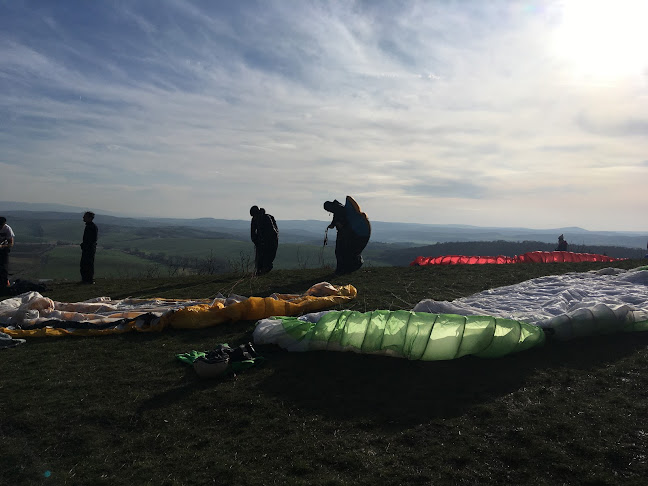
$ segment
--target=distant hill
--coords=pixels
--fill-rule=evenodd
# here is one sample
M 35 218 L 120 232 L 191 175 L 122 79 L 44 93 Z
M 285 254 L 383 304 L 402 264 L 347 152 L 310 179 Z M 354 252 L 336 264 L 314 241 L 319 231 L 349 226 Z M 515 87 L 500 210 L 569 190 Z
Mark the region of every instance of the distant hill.
M 128 217 L 128 215 L 106 211 L 90 207 L 79 207 L 67 205 L 50 203 L 32 203 L 8 201 L 0 201 L 0 214 L 7 213 L 12 213 L 16 211 L 45 212 L 71 213 L 80 214 L 86 211 L 91 211 L 100 214 L 107 214 L 120 217 Z
M 371 221 L 372 229 L 371 243 L 390 243 L 408 246 L 419 246 L 450 242 L 491 241 L 508 241 L 513 242 L 536 241 L 555 245 L 559 234 L 564 234 L 567 241 L 572 245 L 614 246 L 645 249 L 648 233 L 639 232 L 590 231 L 577 227 L 554 228 L 538 230 L 526 228 L 482 227 L 463 225 L 442 225 Z M 104 232 L 119 232 L 121 228 L 137 229 L 144 235 L 164 235 L 170 231 L 188 232 L 192 237 L 219 238 L 230 238 L 249 242 L 249 220 L 236 220 L 209 218 L 188 219 L 176 218 L 140 218 L 116 216 L 95 209 L 97 216 L 96 222 Z M 0 202 L 0 213 L 8 217 L 14 230 L 22 225 L 26 228 L 36 228 L 41 225 L 64 221 L 73 222 L 82 228 L 81 215 L 85 209 L 57 205 L 12 203 Z M 309 220 L 279 220 L 280 242 L 322 245 L 329 221 Z M 335 231 L 329 231 L 329 240 L 335 241 Z M 54 207 L 72 208 L 72 210 L 50 210 Z M 22 236 L 30 234 L 28 229 Z
M 250 240 L 250 220 L 157 218 L 138 218 L 113 216 L 96 211 L 99 230 L 98 274 L 105 276 L 132 276 L 159 273 L 174 274 L 207 272 L 220 273 L 236 268 L 247 268 L 254 262 L 254 248 Z M 436 256 L 448 254 L 471 255 L 516 255 L 531 251 L 555 249 L 558 234 L 564 234 L 572 251 L 606 254 L 613 257 L 642 258 L 645 253 L 645 244 L 648 234 L 612 232 L 592 232 L 579 228 L 559 228 L 548 230 L 534 230 L 522 228 L 484 228 L 461 225 L 431 225 L 374 221 L 372 225 L 372 237 L 363 254 L 366 266 L 407 266 L 418 256 Z M 10 262 L 13 278 L 76 278 L 78 271 L 79 245 L 83 232 L 82 211 L 31 211 L 22 209 L 6 210 L 0 209 L 16 233 L 16 242 Z M 279 220 L 280 242 L 275 269 L 335 267 L 335 230 L 329 231 L 329 244 L 323 249 L 324 236 L 329 221 L 305 220 Z

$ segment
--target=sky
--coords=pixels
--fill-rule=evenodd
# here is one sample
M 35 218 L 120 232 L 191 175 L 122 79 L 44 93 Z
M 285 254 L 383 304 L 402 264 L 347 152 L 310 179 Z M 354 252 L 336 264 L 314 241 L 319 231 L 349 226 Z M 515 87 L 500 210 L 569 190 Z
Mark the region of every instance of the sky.
M 352 195 L 371 220 L 541 229 L 574 226 L 592 230 L 648 231 L 648 189 L 648 0 L 482 1 L 459 0 L 347 1 L 268 0 L 214 1 L 156 0 L 38 1 L 0 0 L 0 200 L 73 205 L 133 216 L 248 219 L 250 205 L 259 205 L 279 219 L 330 219 L 322 203 Z

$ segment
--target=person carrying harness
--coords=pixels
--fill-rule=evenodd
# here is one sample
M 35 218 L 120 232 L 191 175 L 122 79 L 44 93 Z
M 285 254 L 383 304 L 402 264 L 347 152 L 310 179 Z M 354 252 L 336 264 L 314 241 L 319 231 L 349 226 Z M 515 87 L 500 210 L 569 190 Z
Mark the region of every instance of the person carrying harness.
M 364 262 L 361 254 L 369 241 L 371 229 L 368 219 L 365 214 L 361 212 L 359 206 L 351 197 L 347 196 L 346 206 L 337 201 L 326 201 L 323 206 L 325 210 L 333 214 L 333 218 L 326 230 L 336 228 L 337 234 L 335 252 L 337 263 L 335 273 L 340 274 L 350 273 L 359 269 Z M 326 245 L 328 233 L 323 244 Z
M 266 210 L 255 205 L 250 208 L 251 222 L 251 239 L 255 246 L 255 275 L 261 275 L 267 273 L 272 270 L 274 261 L 278 247 L 278 227 L 275 218 L 264 211 Z
M 0 215 L 0 287 L 9 287 L 10 283 L 8 279 L 9 271 L 9 254 L 14 244 L 14 239 L 15 235 L 11 227 L 6 224 L 6 218 Z

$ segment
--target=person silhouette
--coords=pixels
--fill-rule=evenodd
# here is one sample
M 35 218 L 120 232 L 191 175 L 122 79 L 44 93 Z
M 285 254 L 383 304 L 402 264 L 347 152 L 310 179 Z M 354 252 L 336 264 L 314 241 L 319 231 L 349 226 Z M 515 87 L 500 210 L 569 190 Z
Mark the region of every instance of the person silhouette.
M 7 219 L 3 216 L 0 216 L 0 287 L 9 287 L 10 283 L 8 278 L 9 272 L 9 254 L 14 244 L 15 235 L 11 227 L 6 223 Z
M 82 243 L 80 245 L 82 252 L 80 263 L 81 284 L 94 284 L 94 266 L 97 242 L 98 238 L 98 228 L 93 221 L 95 216 L 94 212 L 88 211 L 83 215 L 83 221 L 85 222 L 85 226 Z
M 348 195 L 344 206 L 338 200 L 326 201 L 323 206 L 325 210 L 333 214 L 333 218 L 327 229 L 335 228 L 337 232 L 335 249 L 336 261 L 336 274 L 343 274 L 350 273 L 361 268 L 364 262 L 361 254 L 370 239 L 371 227 L 368 219 L 353 198 Z
M 251 239 L 255 246 L 255 275 L 261 275 L 269 272 L 272 270 L 278 247 L 278 238 L 279 230 L 275 218 L 266 212 L 264 208 L 260 208 L 255 205 L 250 208 L 251 222 Z
M 568 243 L 564 238 L 564 236 L 562 233 L 558 238 L 558 247 L 557 245 L 556 251 L 567 251 L 568 247 Z

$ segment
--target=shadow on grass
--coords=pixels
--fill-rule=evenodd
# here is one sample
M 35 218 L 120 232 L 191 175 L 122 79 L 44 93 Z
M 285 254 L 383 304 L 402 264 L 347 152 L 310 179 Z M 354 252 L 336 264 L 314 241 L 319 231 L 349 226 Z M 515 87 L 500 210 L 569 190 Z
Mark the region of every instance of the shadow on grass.
M 535 373 L 543 372 L 546 380 L 552 381 L 552 373 L 557 375 L 568 370 L 591 370 L 619 360 L 648 345 L 648 332 L 585 339 L 567 343 L 548 342 L 544 347 L 497 359 L 485 359 L 466 357 L 455 360 L 431 362 L 411 361 L 395 358 L 336 352 L 283 353 L 277 350 L 259 349 L 269 360 L 275 372 L 258 385 L 264 392 L 293 402 L 296 406 L 306 408 L 340 419 L 366 419 L 396 426 L 420 423 L 433 418 L 448 418 L 462 415 L 469 409 L 523 388 Z
M 217 383 L 231 379 L 231 375 L 226 375 L 222 378 L 209 380 L 202 380 L 198 378 L 192 366 L 187 366 L 184 375 L 182 379 L 183 385 L 174 388 L 154 395 L 140 403 L 135 412 L 136 417 L 140 417 L 145 413 L 153 410 L 162 409 L 166 409 L 179 402 L 187 401 L 194 394 L 203 390 L 214 387 Z

